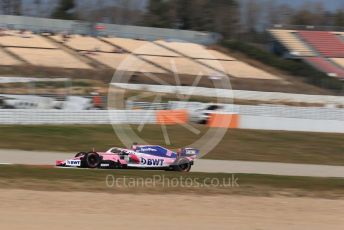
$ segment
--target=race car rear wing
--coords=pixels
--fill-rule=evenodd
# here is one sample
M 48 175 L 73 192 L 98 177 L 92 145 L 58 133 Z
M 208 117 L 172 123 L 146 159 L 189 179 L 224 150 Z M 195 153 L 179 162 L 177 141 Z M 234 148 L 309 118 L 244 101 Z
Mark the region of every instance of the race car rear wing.
M 198 149 L 194 148 L 184 148 L 179 151 L 180 156 L 191 157 L 197 157 L 199 155 L 200 151 Z

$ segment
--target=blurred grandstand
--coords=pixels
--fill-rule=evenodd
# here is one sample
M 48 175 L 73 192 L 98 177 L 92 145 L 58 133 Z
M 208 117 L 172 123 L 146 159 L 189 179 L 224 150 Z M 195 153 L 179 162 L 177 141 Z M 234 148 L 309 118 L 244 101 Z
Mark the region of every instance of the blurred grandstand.
M 212 80 L 222 76 L 230 77 L 233 90 L 241 90 L 235 103 L 252 104 L 288 104 L 297 105 L 302 102 L 306 106 L 336 106 L 342 107 L 341 99 L 336 98 L 335 103 L 330 100 L 303 101 L 291 94 L 280 99 L 275 99 L 271 96 L 267 97 L 262 93 L 251 91 L 278 92 L 304 94 L 332 95 L 338 93 L 322 87 L 309 84 L 305 80 L 278 68 L 267 62 L 263 63 L 247 53 L 221 46 L 220 39 L 221 35 L 217 33 L 118 25 L 68 20 L 38 18 L 19 16 L 0 15 L 0 44 L 1 72 L 12 75 L 26 75 L 29 69 L 31 77 L 43 76 L 48 77 L 59 76 L 77 79 L 95 79 L 103 82 L 101 89 L 94 90 L 106 94 L 108 85 L 115 71 L 129 72 L 132 76 L 129 83 L 148 85 L 165 84 L 191 86 L 197 80 L 199 87 L 213 87 Z M 301 60 L 327 74 L 329 79 L 344 79 L 344 32 L 319 31 L 311 27 L 284 27 L 280 25 L 268 30 L 273 40 L 272 44 L 274 53 L 289 59 Z M 2 86 L 1 92 L 5 98 L 12 98 L 17 94 Z M 91 90 L 85 90 L 80 96 L 90 97 Z M 151 73 L 163 81 L 157 82 L 152 80 Z M 54 90 L 47 88 L 45 94 L 51 94 Z M 36 103 L 28 103 L 34 107 L 40 108 Z M 61 106 L 52 105 L 45 108 L 56 108 Z M 177 75 L 180 82 L 176 82 L 175 75 Z M 40 91 L 40 96 L 44 96 L 44 92 Z M 123 64 L 130 57 L 130 62 Z M 203 76 L 198 80 L 201 71 Z M 211 101 L 211 95 L 206 99 Z M 251 97 L 246 95 L 256 95 Z
M 173 74 L 173 70 L 170 64 L 171 62 L 175 63 L 177 74 L 184 75 L 191 75 L 196 76 L 202 68 L 214 73 L 221 72 L 233 77 L 240 78 L 278 80 L 279 77 L 243 62 L 221 52 L 210 49 L 203 45 L 186 42 L 173 41 L 173 42 L 163 40 L 155 41 L 147 41 L 128 38 L 110 37 L 93 37 L 85 35 L 71 34 L 52 34 L 34 34 L 33 32 L 24 30 L 13 30 L 3 29 L 0 36 L 1 58 L 5 61 L 0 64 L 10 66 L 27 65 L 73 69 L 87 69 L 110 68 L 118 70 L 119 64 L 129 56 L 127 55 L 133 55 L 135 59 L 134 66 L 126 66 L 120 70 L 132 72 L 145 72 L 167 74 Z M 140 65 L 140 69 L 135 69 L 135 67 Z M 138 65 L 137 62 L 143 63 Z
M 113 27 L 116 25 L 102 25 L 101 31 L 96 30 L 101 24 L 88 27 L 79 22 L 75 25 L 68 21 L 49 19 L 48 23 L 42 19 L 36 18 L 9 16 L 2 16 L 2 29 L 0 33 L 0 54 L 3 61 L 0 63 L 7 70 L 12 68 L 12 74 L 27 74 L 27 71 L 45 73 L 59 75 L 68 73 L 70 77 L 95 79 L 95 73 L 99 76 L 106 75 L 104 80 L 108 82 L 112 77 L 113 70 L 119 70 L 127 72 L 132 72 L 141 77 L 135 80 L 144 83 L 152 83 L 149 78 L 145 77 L 143 73 L 153 73 L 158 75 L 170 84 L 175 84 L 174 79 L 170 76 L 178 73 L 182 85 L 191 85 L 195 77 L 199 74 L 200 70 L 206 75 L 199 81 L 200 86 L 212 87 L 209 78 L 224 74 L 231 78 L 232 86 L 237 89 L 252 90 L 320 93 L 325 93 L 295 79 L 286 77 L 284 73 L 268 66 L 268 63 L 264 64 L 253 62 L 249 59 L 235 58 L 232 53 L 219 49 L 215 50 L 210 45 L 217 42 L 218 37 L 212 33 L 204 33 L 153 28 L 146 28 L 140 29 L 124 26 L 114 32 Z M 119 66 L 129 55 L 133 60 L 131 65 Z M 168 39 L 162 39 L 161 33 L 169 34 Z M 80 31 L 80 28 L 89 28 L 86 30 Z M 98 36 L 93 35 L 98 32 Z
M 275 28 L 269 30 L 274 39 L 273 48 L 276 53 L 288 58 L 301 59 L 325 73 L 329 76 L 344 79 L 344 32 L 336 31 L 319 31 L 313 27 L 309 27 L 302 29 L 296 29 L 294 30 L 282 28 Z

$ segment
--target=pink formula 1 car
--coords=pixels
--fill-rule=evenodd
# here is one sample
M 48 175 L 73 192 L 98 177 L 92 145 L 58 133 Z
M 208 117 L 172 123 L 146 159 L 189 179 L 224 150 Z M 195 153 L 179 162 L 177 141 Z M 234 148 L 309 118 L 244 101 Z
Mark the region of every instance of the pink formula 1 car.
M 184 148 L 177 152 L 172 151 L 160 146 L 148 145 L 134 145 L 131 149 L 127 149 L 114 147 L 105 152 L 81 152 L 76 154 L 74 158 L 66 160 L 60 160 L 56 161 L 56 166 L 65 167 L 95 168 L 104 168 L 108 169 L 125 168 L 141 168 L 173 170 L 176 171 L 186 172 L 190 171 L 192 164 L 193 166 L 194 161 L 199 154 L 199 150 L 192 148 Z

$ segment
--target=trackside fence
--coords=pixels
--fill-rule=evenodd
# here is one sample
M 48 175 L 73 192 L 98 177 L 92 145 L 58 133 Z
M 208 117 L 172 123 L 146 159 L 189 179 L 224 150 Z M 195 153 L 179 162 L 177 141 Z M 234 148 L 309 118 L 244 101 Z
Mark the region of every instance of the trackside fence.
M 56 110 L 41 110 L 19 109 L 0 109 L 0 124 L 108 124 L 112 123 L 125 124 L 139 124 L 143 122 L 150 124 L 156 123 L 155 114 L 156 111 L 124 110 L 82 110 L 78 111 Z

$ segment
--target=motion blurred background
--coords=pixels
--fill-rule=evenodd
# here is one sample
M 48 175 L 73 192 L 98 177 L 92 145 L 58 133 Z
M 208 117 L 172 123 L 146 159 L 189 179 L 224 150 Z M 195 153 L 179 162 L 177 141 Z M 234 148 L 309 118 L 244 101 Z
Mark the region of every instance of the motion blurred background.
M 162 1 L 157 0 L 145 1 L 134 0 L 122 1 L 74 1 L 70 0 L 56 1 L 10 1 L 2 0 L 0 6 L 0 52 L 1 58 L 0 79 L 1 107 L 0 120 L 1 124 L 54 124 L 58 123 L 79 124 L 108 124 L 107 114 L 106 109 L 131 110 L 129 117 L 138 113 L 137 109 L 152 110 L 187 110 L 188 121 L 205 124 L 215 111 L 238 115 L 234 128 L 295 131 L 342 132 L 344 60 L 343 27 L 344 14 L 342 1 L 209 1 L 205 0 L 195 1 L 178 0 Z M 214 85 L 224 79 L 230 79 L 230 90 L 216 91 Z M 130 74 L 128 78 L 120 80 L 113 78 L 115 72 Z M 110 95 L 123 94 L 124 100 L 114 99 L 108 100 Z M 303 118 L 312 124 L 316 118 L 320 126 L 306 126 Z M 278 120 L 274 122 L 268 117 L 292 118 L 297 120 Z M 186 87 L 196 85 L 193 96 L 184 97 L 192 91 Z M 129 123 L 142 122 L 133 118 Z M 93 110 L 89 112 L 74 113 L 82 110 Z M 130 64 L 121 64 L 129 58 Z M 152 116 L 151 123 L 155 123 Z M 118 122 L 125 122 L 119 118 Z

